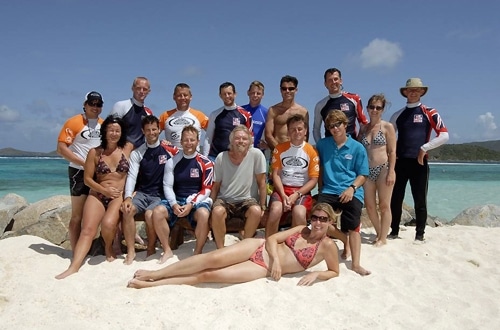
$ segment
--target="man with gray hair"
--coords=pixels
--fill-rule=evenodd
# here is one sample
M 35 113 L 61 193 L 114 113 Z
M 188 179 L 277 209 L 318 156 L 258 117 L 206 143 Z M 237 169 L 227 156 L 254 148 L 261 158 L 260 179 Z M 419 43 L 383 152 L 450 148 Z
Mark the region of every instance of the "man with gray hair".
M 215 201 L 211 213 L 211 224 L 217 249 L 224 247 L 226 228 L 226 221 L 234 217 L 241 218 L 245 221 L 243 238 L 249 238 L 254 236 L 266 207 L 266 160 L 262 152 L 256 148 L 251 148 L 252 142 L 252 132 L 244 125 L 237 125 L 229 135 L 229 150 L 218 154 L 215 160 L 215 176 L 210 197 Z M 251 189 L 254 179 L 257 183 L 259 192 L 259 202 L 251 197 Z

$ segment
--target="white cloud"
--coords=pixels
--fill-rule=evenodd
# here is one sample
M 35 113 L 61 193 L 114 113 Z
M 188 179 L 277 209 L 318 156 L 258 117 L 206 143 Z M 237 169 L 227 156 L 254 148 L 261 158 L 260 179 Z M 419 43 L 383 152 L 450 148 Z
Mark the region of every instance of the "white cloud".
M 495 120 L 494 115 L 490 112 L 486 112 L 485 114 L 479 115 L 476 121 L 478 124 L 480 128 L 481 134 L 483 138 L 497 138 L 499 134 Z
M 203 72 L 201 68 L 194 66 L 188 66 L 182 70 L 182 74 L 185 76 L 189 77 L 200 76 Z
M 376 38 L 370 42 L 367 46 L 362 49 L 360 57 L 361 63 L 363 68 L 375 68 L 379 67 L 392 68 L 396 66 L 399 63 L 403 56 L 403 52 L 399 45 L 395 43 L 382 39 Z
M 0 108 L 0 121 L 5 122 L 10 122 L 15 121 L 20 117 L 18 112 L 14 110 L 11 109 L 5 105 L 1 105 Z

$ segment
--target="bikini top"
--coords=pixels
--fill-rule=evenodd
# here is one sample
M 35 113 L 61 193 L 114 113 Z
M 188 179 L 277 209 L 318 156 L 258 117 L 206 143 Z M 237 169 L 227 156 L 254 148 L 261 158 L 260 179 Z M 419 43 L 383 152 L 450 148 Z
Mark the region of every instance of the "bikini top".
M 298 232 L 286 238 L 285 243 L 291 250 L 294 254 L 297 260 L 301 266 L 306 270 L 310 264 L 313 260 L 316 254 L 320 244 L 322 240 L 318 241 L 315 245 L 300 249 L 295 249 L 295 244 L 297 240 L 302 234 Z
M 373 137 L 372 142 L 373 145 L 385 145 L 387 144 L 386 139 L 380 128 L 379 130 L 375 136 Z M 370 143 L 367 138 L 366 135 L 366 133 L 364 133 L 361 142 L 365 147 L 370 145 Z
M 102 154 L 101 153 L 95 172 L 98 174 L 106 174 L 111 173 L 113 172 L 102 158 Z M 123 173 L 127 173 L 129 170 L 129 162 L 125 157 L 123 153 L 122 152 L 121 158 L 114 172 Z

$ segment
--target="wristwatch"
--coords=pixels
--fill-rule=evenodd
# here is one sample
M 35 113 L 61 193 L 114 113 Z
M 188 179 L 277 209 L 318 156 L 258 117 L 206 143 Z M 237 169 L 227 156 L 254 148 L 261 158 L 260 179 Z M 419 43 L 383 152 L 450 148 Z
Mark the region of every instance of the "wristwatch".
M 294 192 L 297 193 L 300 199 L 303 195 L 303 194 L 298 190 Z
M 264 211 L 268 210 L 267 209 L 266 205 L 260 205 L 262 210 Z
M 357 187 L 353 184 L 352 184 L 348 187 L 352 187 L 354 191 L 355 193 L 357 189 Z

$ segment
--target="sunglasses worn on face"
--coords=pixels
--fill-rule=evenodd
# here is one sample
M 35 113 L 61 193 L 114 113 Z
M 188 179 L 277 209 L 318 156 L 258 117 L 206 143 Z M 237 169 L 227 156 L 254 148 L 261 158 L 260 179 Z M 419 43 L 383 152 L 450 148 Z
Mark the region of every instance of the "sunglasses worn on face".
M 95 103 L 88 103 L 89 106 L 94 107 L 99 107 L 99 108 L 103 106 L 103 104 L 98 102 L 93 102 Z
M 281 91 L 294 91 L 296 88 L 297 87 L 281 87 Z
M 311 214 L 311 222 L 318 221 L 323 222 L 321 223 L 325 223 L 330 219 L 326 216 L 318 216 L 313 214 L 312 216 Z
M 382 106 L 377 106 L 371 105 L 367 107 L 369 108 L 367 109 L 374 110 L 380 111 L 384 109 Z
M 338 128 L 344 123 L 340 122 L 336 122 L 338 123 L 334 123 L 329 126 L 329 129 Z

